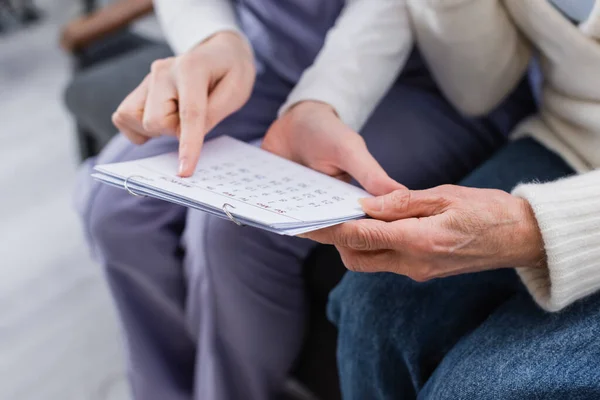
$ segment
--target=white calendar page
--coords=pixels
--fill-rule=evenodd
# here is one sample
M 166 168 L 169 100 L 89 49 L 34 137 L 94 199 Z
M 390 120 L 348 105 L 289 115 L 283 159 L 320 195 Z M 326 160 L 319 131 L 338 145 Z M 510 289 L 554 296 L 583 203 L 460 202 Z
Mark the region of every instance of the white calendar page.
M 191 178 L 177 178 L 178 156 L 173 153 L 135 161 L 97 166 L 96 170 L 114 180 L 113 184 L 118 185 L 127 179 L 129 189 L 134 188 L 148 195 L 176 202 L 180 198 L 188 205 L 220 213 L 225 203 L 231 205 L 230 212 L 237 218 L 273 227 L 290 228 L 314 224 L 333 223 L 364 216 L 357 199 L 370 196 L 363 190 L 229 137 L 221 137 L 205 143 L 196 171 Z

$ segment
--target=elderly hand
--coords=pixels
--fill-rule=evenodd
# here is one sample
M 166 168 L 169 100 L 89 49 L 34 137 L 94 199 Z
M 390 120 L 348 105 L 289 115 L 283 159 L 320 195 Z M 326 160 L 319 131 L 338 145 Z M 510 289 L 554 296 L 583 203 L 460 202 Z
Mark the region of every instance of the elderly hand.
M 155 61 L 148 76 L 122 103 L 113 116 L 113 122 L 133 143 L 142 144 L 151 138 L 162 135 L 171 135 L 180 138 L 179 153 L 179 176 L 190 176 L 196 168 L 205 135 L 222 120 L 242 107 L 250 96 L 255 80 L 255 69 L 253 55 L 249 45 L 241 36 L 231 32 L 221 32 L 211 37 L 181 56 Z
M 263 140 L 262 148 L 278 155 L 309 167 L 325 174 L 348 181 L 352 177 L 362 185 L 365 190 L 376 195 L 383 195 L 404 187 L 389 177 L 380 165 L 369 152 L 362 137 L 342 122 L 337 115 L 332 107 L 325 103 L 310 101 L 305 101 L 296 105 L 272 124 Z
M 375 219 L 358 220 L 303 235 L 318 242 L 336 245 L 348 269 L 361 272 L 391 272 L 405 275 L 418 281 L 484 270 L 509 267 L 543 266 L 545 262 L 542 237 L 531 207 L 526 201 L 499 190 L 476 189 L 447 185 L 424 191 L 399 190 L 385 196 L 362 200 L 363 210 Z

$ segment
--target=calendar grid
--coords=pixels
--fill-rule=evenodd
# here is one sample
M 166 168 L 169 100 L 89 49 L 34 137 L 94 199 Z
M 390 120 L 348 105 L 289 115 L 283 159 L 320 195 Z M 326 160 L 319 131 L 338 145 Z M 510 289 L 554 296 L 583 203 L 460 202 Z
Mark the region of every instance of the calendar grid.
M 177 152 L 168 153 L 144 159 L 112 164 L 101 165 L 94 167 L 100 174 L 96 177 L 108 183 L 126 184 L 132 176 L 146 178 L 146 182 L 140 183 L 146 195 L 173 202 L 217 214 L 226 214 L 222 207 L 228 203 L 237 208 L 234 213 L 236 219 L 275 233 L 293 235 L 344 221 L 363 217 L 364 213 L 358 203 L 358 199 L 370 196 L 366 191 L 253 146 L 228 137 L 220 137 L 205 144 L 194 174 L 188 178 L 179 177 L 176 172 L 179 161 Z
M 280 214 L 272 210 L 266 209 L 248 202 L 244 202 L 240 199 L 232 198 L 228 196 L 223 193 L 196 185 L 187 184 L 187 187 L 192 187 L 206 191 L 220 196 L 225 198 L 229 200 L 233 200 L 242 202 L 247 205 L 273 213 L 278 215 Z M 143 165 L 140 166 L 140 167 L 161 176 L 162 177 L 170 180 L 170 182 L 178 184 L 182 184 L 181 178 L 174 178 L 164 174 L 156 169 Z M 295 220 L 300 222 L 303 220 L 287 215 L 287 217 Z

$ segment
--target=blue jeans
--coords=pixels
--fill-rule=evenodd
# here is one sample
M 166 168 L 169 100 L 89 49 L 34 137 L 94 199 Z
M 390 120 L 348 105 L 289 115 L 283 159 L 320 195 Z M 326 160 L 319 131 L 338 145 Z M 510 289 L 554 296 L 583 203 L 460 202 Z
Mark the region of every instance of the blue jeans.
M 588 297 L 560 313 L 550 314 L 541 310 L 526 291 L 513 270 L 497 270 L 417 283 L 403 276 L 385 273 L 375 274 L 348 273 L 330 296 L 329 317 L 339 328 L 338 360 L 344 399 L 479 399 L 600 399 L 600 294 Z M 462 182 L 465 186 L 511 190 L 518 182 L 554 180 L 574 173 L 564 161 L 531 138 L 512 142 Z

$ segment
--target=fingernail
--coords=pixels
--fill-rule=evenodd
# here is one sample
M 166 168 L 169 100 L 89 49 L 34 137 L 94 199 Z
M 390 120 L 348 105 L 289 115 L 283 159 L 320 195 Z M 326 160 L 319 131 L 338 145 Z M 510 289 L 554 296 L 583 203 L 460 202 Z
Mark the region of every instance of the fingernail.
M 367 211 L 372 211 L 379 212 L 383 211 L 384 207 L 384 201 L 383 197 L 374 197 L 370 198 L 365 198 L 359 199 L 359 202 L 364 210 Z
M 180 176 L 183 175 L 186 169 L 187 165 L 187 161 L 185 158 L 181 158 L 179 162 L 179 171 L 178 173 Z

